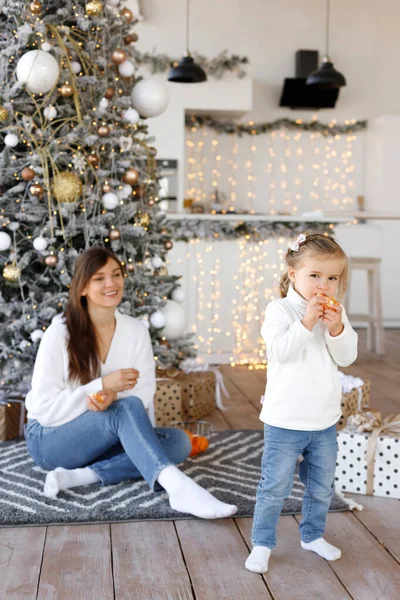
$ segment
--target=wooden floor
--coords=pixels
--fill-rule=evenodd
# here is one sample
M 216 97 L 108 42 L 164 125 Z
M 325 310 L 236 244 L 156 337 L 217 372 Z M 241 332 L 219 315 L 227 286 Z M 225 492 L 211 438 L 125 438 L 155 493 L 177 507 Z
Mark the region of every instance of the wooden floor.
M 298 518 L 291 516 L 281 517 L 278 529 L 278 547 L 273 553 L 268 574 L 264 577 L 247 572 L 243 566 L 250 547 L 251 519 L 232 519 L 216 522 L 193 520 L 163 522 L 15 528 L 0 529 L 0 600 L 58 599 L 67 600 L 127 600 L 186 599 L 209 600 L 227 599 L 232 600 L 262 599 L 289 600 L 313 599 L 400 600 L 400 501 L 374 497 L 353 496 L 364 505 L 364 511 L 329 514 L 326 534 L 328 539 L 342 549 L 342 559 L 331 564 L 299 547 Z M 360 357 L 347 372 L 372 380 L 372 404 L 386 414 L 400 412 L 400 331 L 388 330 L 386 334 L 387 356 L 379 357 L 365 352 L 365 335 L 360 334 Z M 237 368 L 223 367 L 230 395 L 230 409 L 222 413 L 216 410 L 209 418 L 218 429 L 259 429 L 259 399 L 264 387 L 265 372 Z

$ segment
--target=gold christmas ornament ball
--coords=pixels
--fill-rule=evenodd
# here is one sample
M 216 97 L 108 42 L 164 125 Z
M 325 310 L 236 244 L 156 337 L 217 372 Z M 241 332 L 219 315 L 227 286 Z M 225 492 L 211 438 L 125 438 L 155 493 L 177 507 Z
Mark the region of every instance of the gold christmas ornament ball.
M 88 163 L 94 168 L 97 169 L 99 166 L 100 162 L 100 158 L 99 156 L 94 154 L 90 154 L 87 158 Z
M 112 229 L 111 229 L 109 233 L 109 238 L 113 241 L 120 239 L 121 235 L 120 230 L 116 228 Z
M 111 192 L 112 188 L 109 184 L 104 184 L 102 187 L 102 192 L 105 194 Z
M 164 228 L 163 228 L 160 230 L 160 234 L 163 235 L 169 235 L 170 233 L 170 231 L 168 229 Z
M 35 0 L 30 3 L 30 10 L 32 13 L 33 14 L 40 14 L 42 11 L 42 4 L 39 2 Z
M 127 53 L 123 50 L 119 48 L 116 48 L 112 53 L 111 55 L 111 59 L 113 63 L 118 64 L 118 65 L 123 63 L 127 58 Z
M 139 38 L 138 34 L 134 33 L 133 33 L 124 37 L 124 43 L 125 45 L 129 45 L 132 43 L 137 42 Z
M 42 196 L 44 192 L 44 188 L 39 184 L 32 184 L 34 185 L 30 186 L 29 191 L 31 195 L 39 198 L 39 200 Z
M 0 123 L 3 122 L 5 122 L 8 116 L 8 111 L 5 107 L 0 105 Z
M 45 264 L 49 267 L 53 268 L 57 265 L 58 261 L 58 260 L 57 256 L 53 255 L 50 255 L 45 258 Z
M 156 156 L 157 154 L 157 149 L 154 147 L 149 147 L 149 154 L 152 156 Z
M 134 273 L 135 267 L 133 263 L 132 263 L 127 263 L 126 267 L 127 271 L 132 273 L 133 271 Z
M 12 264 L 10 265 L 6 265 L 4 268 L 3 272 L 3 276 L 5 280 L 10 282 L 14 282 L 18 281 L 19 278 L 21 273 L 20 269 L 16 264 Z
M 127 8 L 124 8 L 121 12 L 120 14 L 125 18 L 128 23 L 130 23 L 133 19 L 133 15 L 132 11 Z
M 135 185 L 138 181 L 139 177 L 139 173 L 137 169 L 132 167 L 127 170 L 125 174 L 122 178 L 123 182 L 130 185 Z
M 98 135 L 101 137 L 107 137 L 110 133 L 110 129 L 108 126 L 102 125 L 98 128 Z
M 92 0 L 85 5 L 85 10 L 87 15 L 90 16 L 96 16 L 100 15 L 103 9 L 103 3 L 98 0 Z
M 62 203 L 73 203 L 82 195 L 82 181 L 75 173 L 68 171 L 58 173 L 53 179 L 51 191 L 56 200 Z
M 65 97 L 69 97 L 73 95 L 74 91 L 74 90 L 73 86 L 67 83 L 66 83 L 62 85 L 59 90 L 62 96 Z
M 105 92 L 104 97 L 109 100 L 111 100 L 115 94 L 115 88 L 110 86 L 109 88 L 108 86 Z
M 165 266 L 163 266 L 158 269 L 155 270 L 155 274 L 158 276 L 167 276 L 169 275 L 168 268 Z
M 164 248 L 167 250 L 171 250 L 173 246 L 173 245 L 172 241 L 168 240 L 165 242 L 164 243 Z
M 136 224 L 142 227 L 148 227 L 148 226 L 150 222 L 150 217 L 148 213 L 146 213 L 138 212 L 137 214 L 136 212 L 134 219 Z
M 22 179 L 27 182 L 33 180 L 36 174 L 35 174 L 34 170 L 29 167 L 26 167 L 22 169 L 21 174 Z

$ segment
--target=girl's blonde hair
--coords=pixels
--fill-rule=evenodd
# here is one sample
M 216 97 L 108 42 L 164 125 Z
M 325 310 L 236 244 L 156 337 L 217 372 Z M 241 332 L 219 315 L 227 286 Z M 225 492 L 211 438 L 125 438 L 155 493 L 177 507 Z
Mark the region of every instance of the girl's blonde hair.
M 301 261 L 306 257 L 310 255 L 317 255 L 320 257 L 336 257 L 342 259 L 343 267 L 339 282 L 339 290 L 338 292 L 339 300 L 343 298 L 347 288 L 348 270 L 348 265 L 347 256 L 337 242 L 330 236 L 322 234 L 308 234 L 304 242 L 300 243 L 298 251 L 288 249 L 285 257 L 285 261 L 288 267 L 295 268 L 299 266 Z M 288 290 L 291 282 L 289 281 L 288 270 L 282 276 L 280 282 L 280 293 L 282 298 L 287 296 Z

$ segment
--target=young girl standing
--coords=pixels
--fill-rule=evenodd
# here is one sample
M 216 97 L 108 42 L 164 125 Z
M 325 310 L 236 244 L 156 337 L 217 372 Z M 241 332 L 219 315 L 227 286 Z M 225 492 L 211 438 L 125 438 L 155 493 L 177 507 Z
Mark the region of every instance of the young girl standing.
M 347 282 L 347 258 L 340 246 L 331 237 L 318 234 L 307 235 L 301 234 L 286 253 L 287 272 L 282 276 L 280 288 L 282 298 L 268 304 L 261 333 L 267 345 L 268 373 L 266 391 L 260 418 L 265 424 L 261 479 L 258 486 L 252 533 L 252 551 L 246 562 L 246 569 L 256 573 L 266 573 L 271 550 L 276 546 L 276 527 L 284 500 L 291 492 L 297 459 L 300 454 L 305 458 L 300 464 L 300 478 L 305 487 L 302 509 L 303 518 L 300 524 L 301 547 L 313 551 L 328 560 L 338 560 L 342 552 L 322 538 L 332 495 L 337 451 L 336 424 L 341 414 L 340 404 L 342 392 L 337 367 L 347 367 L 355 361 L 357 354 L 357 336 L 340 304 L 326 304 L 326 297 L 343 297 Z

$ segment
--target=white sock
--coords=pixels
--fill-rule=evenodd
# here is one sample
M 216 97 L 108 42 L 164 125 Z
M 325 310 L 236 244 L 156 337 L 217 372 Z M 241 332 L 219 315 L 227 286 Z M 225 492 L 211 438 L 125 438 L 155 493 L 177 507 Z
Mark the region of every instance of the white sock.
M 97 474 L 89 467 L 68 470 L 58 466 L 55 470 L 51 471 L 47 474 L 44 486 L 44 494 L 49 497 L 55 498 L 60 490 L 80 486 L 88 485 L 99 481 Z
M 271 549 L 263 546 L 255 546 L 252 551 L 245 563 L 245 568 L 252 572 L 262 574 L 268 571 L 268 564 L 271 552 Z
M 301 541 L 301 548 L 312 551 L 316 553 L 323 558 L 329 561 L 333 561 L 337 560 L 341 558 L 341 550 L 330 544 L 322 537 L 312 542 L 308 543 Z
M 162 470 L 159 475 L 157 480 L 163 488 L 167 491 L 171 508 L 178 511 L 191 514 L 200 518 L 211 519 L 229 517 L 236 513 L 238 507 L 220 501 L 213 496 L 173 465 L 169 465 Z

